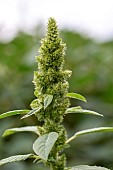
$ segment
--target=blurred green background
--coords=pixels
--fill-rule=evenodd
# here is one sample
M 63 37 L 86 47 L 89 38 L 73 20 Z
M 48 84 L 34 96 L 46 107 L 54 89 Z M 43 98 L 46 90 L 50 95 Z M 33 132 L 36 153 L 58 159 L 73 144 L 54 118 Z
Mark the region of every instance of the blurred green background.
M 113 71 L 113 41 L 108 42 L 104 43 L 98 43 L 79 34 L 66 30 L 62 30 L 60 35 L 63 39 L 63 41 L 67 44 L 67 48 L 65 60 L 65 68 L 72 70 L 72 75 L 69 80 L 70 86 L 69 92 L 76 92 L 81 94 L 85 96 L 88 102 L 88 103 L 79 102 L 75 100 L 71 100 L 72 106 L 80 105 L 84 108 L 96 111 L 103 114 L 104 118 L 95 116 L 74 114 L 68 114 L 64 119 L 64 124 L 68 132 L 69 136 L 73 135 L 77 131 L 84 129 L 102 126 L 113 126 L 113 77 L 112 79 Z M 0 45 L 0 113 L 15 109 L 22 109 L 26 108 L 29 109 L 29 105 L 31 101 L 35 98 L 33 93 L 34 89 L 34 86 L 32 82 L 33 76 L 33 72 L 37 69 L 37 65 L 35 62 L 35 57 L 38 53 L 39 41 L 44 35 L 41 30 L 41 27 L 36 29 L 34 34 L 32 35 L 25 33 L 20 32 L 11 42 L 5 43 L 1 42 Z M 113 133 L 102 133 L 98 134 L 87 135 L 82 137 L 70 143 L 71 147 L 65 151 L 68 159 L 68 166 L 73 165 L 85 164 L 94 165 L 98 165 L 107 167 L 113 169 Z M 0 159 L 13 155 L 31 153 L 32 151 L 32 144 L 35 140 L 36 136 L 30 133 L 22 133 L 11 136 L 4 139 L 2 138 L 2 134 L 6 128 L 10 128 L 23 126 L 30 125 L 34 125 L 39 124 L 35 117 L 31 117 L 26 119 L 20 120 L 21 116 L 12 116 L 12 117 L 0 120 Z M 16 168 L 16 170 L 43 170 L 47 169 L 42 165 L 32 164 L 32 160 L 23 162 L 8 164 L 2 167 L 1 166 L 1 170 L 11 170 Z

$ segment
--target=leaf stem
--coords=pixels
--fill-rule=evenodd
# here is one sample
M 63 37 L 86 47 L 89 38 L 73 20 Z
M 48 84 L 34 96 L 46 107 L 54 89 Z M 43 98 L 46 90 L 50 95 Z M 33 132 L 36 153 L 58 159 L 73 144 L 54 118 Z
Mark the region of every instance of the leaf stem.
M 66 141 L 66 145 L 67 144 L 73 140 L 78 136 L 75 135 L 71 137 Z

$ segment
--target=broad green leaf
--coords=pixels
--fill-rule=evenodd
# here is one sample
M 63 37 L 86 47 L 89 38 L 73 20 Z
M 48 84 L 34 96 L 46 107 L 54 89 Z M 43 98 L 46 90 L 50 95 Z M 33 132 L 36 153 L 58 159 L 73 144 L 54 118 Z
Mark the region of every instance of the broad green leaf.
M 65 96 L 72 98 L 73 98 L 84 101 L 85 102 L 87 102 L 85 98 L 86 97 L 84 97 L 81 95 L 77 93 L 67 93 L 67 95 Z
M 80 131 L 76 133 L 75 134 L 75 135 L 68 139 L 66 143 L 68 143 L 74 139 L 85 134 L 87 134 L 99 132 L 113 132 L 113 127 L 100 127 L 98 128 L 94 128 Z
M 110 170 L 108 169 L 103 167 L 97 166 L 93 166 L 83 165 L 79 165 L 81 166 L 76 166 L 69 169 L 70 170 Z
M 34 142 L 33 147 L 34 152 L 38 155 L 43 159 L 46 161 L 47 161 L 48 157 L 48 156 L 58 137 L 58 133 L 54 132 L 50 132 L 49 134 L 44 134 L 46 135 L 41 136 Z
M 20 119 L 22 119 L 26 118 L 36 113 L 40 110 L 41 110 L 42 106 L 41 105 L 38 109 L 34 109 L 32 110 L 24 116 Z
M 25 155 L 19 155 L 13 156 L 0 160 L 0 166 L 5 164 L 8 163 L 20 161 L 25 160 L 31 157 L 32 157 L 33 154 L 29 154 Z
M 28 126 L 26 127 L 14 128 L 8 129 L 3 133 L 3 137 L 5 137 L 19 132 L 33 132 L 39 135 L 38 131 L 37 126 Z
M 16 110 L 12 111 L 9 111 L 4 113 L 0 115 L 0 119 L 11 116 L 19 114 L 25 114 L 29 112 L 29 110 Z
M 77 107 L 68 108 L 66 111 L 66 113 L 76 113 L 89 114 L 100 116 L 104 117 L 103 116 L 103 115 L 98 113 L 94 111 L 87 110 L 83 109 L 79 106 Z
M 53 96 L 54 95 L 46 95 L 45 99 L 44 100 L 44 108 L 45 110 L 52 101 L 53 97 Z

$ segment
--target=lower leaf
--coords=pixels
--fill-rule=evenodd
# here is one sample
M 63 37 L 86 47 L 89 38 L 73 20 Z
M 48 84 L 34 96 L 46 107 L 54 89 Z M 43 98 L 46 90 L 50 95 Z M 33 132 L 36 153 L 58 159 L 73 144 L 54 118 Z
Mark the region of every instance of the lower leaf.
M 38 131 L 37 126 L 28 126 L 26 127 L 14 128 L 8 129 L 4 132 L 2 136 L 5 137 L 19 132 L 32 132 L 39 135 Z
M 44 160 L 47 161 L 48 157 L 48 156 L 58 137 L 58 133 L 54 132 L 50 132 L 49 134 L 44 134 L 46 135 L 41 136 L 34 142 L 33 147 L 34 152 L 38 155 Z
M 68 170 L 110 170 L 108 169 L 103 167 L 93 166 L 83 165 L 78 166 L 72 167 Z
M 65 142 L 68 143 L 78 137 L 86 134 L 96 133 L 105 132 L 113 132 L 113 127 L 101 127 L 97 128 L 94 128 L 80 131 L 76 133 L 70 138 Z
M 33 156 L 33 154 L 28 154 L 26 155 L 19 155 L 13 156 L 0 160 L 0 166 L 1 166 L 7 163 L 15 162 L 25 160 Z

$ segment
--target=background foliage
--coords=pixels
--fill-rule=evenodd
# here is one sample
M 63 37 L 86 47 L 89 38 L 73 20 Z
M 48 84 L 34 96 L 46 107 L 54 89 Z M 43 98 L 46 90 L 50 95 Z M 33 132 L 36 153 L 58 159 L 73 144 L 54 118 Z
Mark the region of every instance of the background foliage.
M 70 31 L 66 30 L 61 30 L 61 36 L 63 40 L 67 45 L 67 52 L 65 64 L 65 68 L 72 70 L 72 76 L 69 81 L 70 83 L 70 87 L 69 92 L 73 91 L 79 93 L 83 95 L 87 98 L 88 104 L 80 103 L 83 107 L 89 109 L 94 110 L 101 113 L 105 116 L 104 118 L 87 115 L 88 116 L 82 115 L 68 114 L 64 120 L 65 125 L 70 137 L 76 131 L 89 128 L 103 126 L 113 126 L 113 116 L 112 112 L 113 108 L 113 80 L 112 76 L 113 72 L 113 41 L 104 43 L 97 43 L 92 40 Z M 17 109 L 22 109 L 26 108 L 29 109 L 29 105 L 34 97 L 33 93 L 34 89 L 32 82 L 33 76 L 33 71 L 37 70 L 35 62 L 35 57 L 33 57 L 37 55 L 37 50 L 40 44 L 39 43 L 40 38 L 42 38 L 42 33 L 40 32 L 40 28 L 38 28 L 35 35 L 29 35 L 25 33 L 19 33 L 15 39 L 8 43 L 0 43 L 0 113 L 10 110 Z M 73 164 L 74 165 L 82 164 L 99 165 L 107 167 L 112 169 L 113 165 L 113 151 L 112 147 L 113 143 L 113 133 L 105 133 L 103 134 L 95 134 L 81 137 L 81 138 L 71 142 L 71 147 L 67 151 L 68 160 L 69 165 Z M 17 154 L 24 154 L 28 153 L 32 151 L 32 144 L 36 137 L 35 135 L 26 133 L 16 134 L 10 137 L 3 139 L 0 137 L 0 159 L 6 157 Z M 20 120 L 20 116 L 16 116 L 4 119 L 0 121 L 0 136 L 1 136 L 5 129 L 27 125 L 34 125 L 39 124 L 35 117 L 31 117 L 27 119 Z M 27 161 L 25 162 L 15 163 L 6 165 L 1 168 L 1 170 L 7 170 L 11 169 L 22 170 L 37 170 L 37 165 Z M 73 106 L 80 104 L 78 103 L 80 102 L 71 100 Z M 44 168 L 40 163 L 39 169 L 43 170 Z

